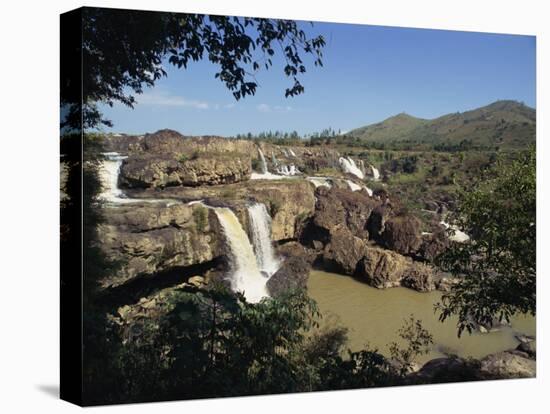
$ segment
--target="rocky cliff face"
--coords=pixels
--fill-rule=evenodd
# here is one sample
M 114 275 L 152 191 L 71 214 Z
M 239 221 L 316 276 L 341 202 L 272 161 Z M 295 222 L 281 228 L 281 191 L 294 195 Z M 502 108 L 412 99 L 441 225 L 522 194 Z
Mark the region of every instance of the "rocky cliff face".
M 220 154 L 201 155 L 196 158 L 188 159 L 181 155 L 177 159 L 173 156 L 164 154 L 142 155 L 142 154 L 130 156 L 122 165 L 120 181 L 122 187 L 131 188 L 162 188 L 172 186 L 189 186 L 214 185 L 236 183 L 248 180 L 252 172 L 250 158 L 237 153 Z
M 199 205 L 190 206 L 182 204 L 169 206 L 150 204 L 123 206 L 104 210 L 105 223 L 99 226 L 99 240 L 101 249 L 111 261 L 120 263 L 120 268 L 111 276 L 101 281 L 103 287 L 114 287 L 128 282 L 141 275 L 150 275 L 171 269 L 209 262 L 223 253 L 223 246 L 220 240 L 219 224 L 211 211 Z

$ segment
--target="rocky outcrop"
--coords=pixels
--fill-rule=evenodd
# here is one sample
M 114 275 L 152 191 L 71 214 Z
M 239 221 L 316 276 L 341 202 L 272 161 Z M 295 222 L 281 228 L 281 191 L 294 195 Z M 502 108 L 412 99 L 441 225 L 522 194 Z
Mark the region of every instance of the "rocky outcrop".
M 212 185 L 234 183 L 249 180 L 251 173 L 250 157 L 235 154 L 211 154 L 191 159 L 183 158 L 175 158 L 167 154 L 158 155 L 154 154 L 141 154 L 128 157 L 123 164 L 121 169 L 120 182 L 122 187 L 136 188 L 162 188 L 172 186 L 189 186 Z
M 368 239 L 369 235 L 367 227 L 367 222 L 372 212 L 380 202 L 370 198 L 365 192 L 354 192 L 344 189 L 319 187 L 316 191 L 317 201 L 315 208 L 315 214 L 303 231 L 302 238 L 305 244 L 312 245 L 314 241 L 320 241 L 323 245 L 330 242 L 330 235 L 332 230 L 339 226 L 345 226 L 353 235 L 362 239 Z
M 357 272 L 358 277 L 365 281 L 370 285 L 377 288 L 387 288 L 400 286 L 402 280 L 406 271 L 410 266 L 410 262 L 404 257 L 394 252 L 384 249 L 376 247 L 369 247 L 366 251 L 365 255 L 359 262 Z
M 374 208 L 367 222 L 367 228 L 371 239 L 379 241 L 381 240 L 380 238 L 384 230 L 386 220 L 390 217 L 392 210 L 390 205 L 386 204 L 382 204 Z
M 409 258 L 392 251 L 378 247 L 368 246 L 364 256 L 358 263 L 356 273 L 357 277 L 374 287 L 381 289 L 402 286 L 424 292 L 435 290 L 437 286 L 436 284 L 435 271 L 433 267 L 429 265 L 416 262 Z
M 401 283 L 402 286 L 422 292 L 427 292 L 435 290 L 437 286 L 435 281 L 434 274 L 435 273 L 433 267 L 422 263 L 413 262 L 406 271 Z
M 406 255 L 415 254 L 422 242 L 420 227 L 421 223 L 420 220 L 413 216 L 409 215 L 402 215 L 389 218 L 385 223 L 381 237 L 382 241 L 386 247 L 401 254 Z
M 325 247 L 323 253 L 323 263 L 325 268 L 332 271 L 349 275 L 355 274 L 358 262 L 363 258 L 367 250 L 365 242 L 357 236 L 354 236 L 348 228 L 343 226 L 338 226 L 332 229 L 330 236 L 330 241 Z
M 480 369 L 481 373 L 485 379 L 531 378 L 536 376 L 536 360 L 529 358 L 529 354 L 518 351 L 505 351 L 490 355 L 482 359 Z
M 276 241 L 297 238 L 306 220 L 313 214 L 315 207 L 315 197 L 314 192 L 309 183 L 303 180 L 283 180 L 278 181 L 249 182 L 247 185 L 247 196 L 257 201 L 265 204 L 272 219 L 272 239 Z
M 432 262 L 449 247 L 449 240 L 445 233 L 443 229 L 439 229 L 439 231 L 429 234 L 422 236 L 422 241 L 418 250 L 417 255 L 423 259 L 427 261 Z
M 294 289 L 306 289 L 311 268 L 308 262 L 303 258 L 298 256 L 287 258 L 276 273 L 271 276 L 267 283 L 268 290 L 271 296 L 276 297 L 281 295 L 286 291 Z
M 99 226 L 99 246 L 106 255 L 109 260 L 120 265 L 113 274 L 101 281 L 102 287 L 114 287 L 125 283 L 141 275 L 148 275 L 160 272 L 176 267 L 182 267 L 209 262 L 221 254 L 223 247 L 219 241 L 220 230 L 217 220 L 211 211 L 200 205 L 191 206 L 180 204 L 170 206 L 150 204 L 144 205 L 134 205 L 104 209 L 105 223 Z

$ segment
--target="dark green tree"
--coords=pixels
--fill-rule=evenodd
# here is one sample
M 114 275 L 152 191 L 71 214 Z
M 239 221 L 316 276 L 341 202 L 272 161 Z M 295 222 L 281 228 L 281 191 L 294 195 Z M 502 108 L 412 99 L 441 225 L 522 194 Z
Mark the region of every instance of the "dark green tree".
M 499 159 L 483 179 L 472 189 L 462 191 L 456 216 L 457 224 L 472 237 L 469 243 L 455 243 L 438 261 L 442 267 L 459 277 L 460 282 L 447 294 L 443 295 L 439 308 L 441 321 L 457 314 L 459 336 L 465 329 L 470 332 L 479 324 L 490 326 L 496 321 L 507 321 L 516 313 L 536 314 L 536 153 L 533 147 L 511 160 Z
M 184 69 L 193 62 L 206 59 L 219 67 L 215 75 L 232 93 L 236 100 L 255 94 L 258 84 L 254 76 L 261 68 L 268 69 L 272 66 L 276 51 L 282 55 L 284 75 L 290 78 L 292 83 L 285 91 L 285 96 L 294 96 L 305 91 L 298 77 L 306 71 L 303 55 L 311 55 L 315 65 L 322 66 L 322 49 L 326 43 L 322 36 L 309 37 L 295 20 L 287 20 L 191 14 L 96 8 L 83 8 L 82 34 L 83 90 L 82 125 L 80 110 L 80 89 L 69 83 L 61 82 L 62 105 L 68 108 L 62 126 L 76 128 L 94 128 L 101 125 L 112 126 L 111 122 L 103 117 L 97 105 L 101 103 L 112 106 L 117 101 L 132 108 L 136 102 L 134 95 L 142 93 L 144 87 L 153 86 L 157 80 L 167 75 L 161 63 L 166 59 L 171 64 Z

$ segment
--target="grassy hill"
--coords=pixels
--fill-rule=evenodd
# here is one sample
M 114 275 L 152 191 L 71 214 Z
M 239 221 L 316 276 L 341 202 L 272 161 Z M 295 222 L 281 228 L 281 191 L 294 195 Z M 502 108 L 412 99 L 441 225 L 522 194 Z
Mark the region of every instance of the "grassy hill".
M 347 135 L 368 143 L 389 144 L 428 144 L 434 146 L 457 146 L 467 144 L 468 146 L 483 147 L 519 148 L 535 142 L 536 118 L 536 110 L 523 104 L 514 101 L 502 100 L 480 108 L 464 112 L 448 114 L 432 120 L 421 119 L 403 113 L 389 118 L 381 122 L 352 130 Z

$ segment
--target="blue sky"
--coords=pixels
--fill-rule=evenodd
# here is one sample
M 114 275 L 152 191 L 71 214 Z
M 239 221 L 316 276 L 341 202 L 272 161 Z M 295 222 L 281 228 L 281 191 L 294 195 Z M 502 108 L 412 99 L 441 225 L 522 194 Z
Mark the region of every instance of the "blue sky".
M 308 72 L 300 78 L 306 93 L 292 98 L 284 98 L 284 91 L 292 82 L 283 74 L 283 67 L 277 59 L 272 68 L 257 75 L 259 86 L 255 96 L 236 101 L 220 81 L 214 78 L 216 67 L 205 61 L 191 64 L 187 70 L 179 70 L 166 63 L 167 77 L 158 81 L 154 88 L 147 88 L 143 95 L 137 95 L 138 104 L 133 110 L 120 105 L 103 108 L 106 116 L 114 122 L 114 127 L 105 131 L 132 133 L 152 132 L 164 128 L 175 129 L 186 135 L 223 135 L 270 130 L 297 131 L 302 134 L 318 131 L 329 126 L 344 131 L 379 121 L 401 112 L 424 118 L 433 118 L 450 112 L 463 111 L 485 105 L 499 99 L 514 99 L 536 107 L 535 37 L 523 36 L 326 23 L 316 23 L 312 28 L 303 22 L 306 32 L 323 34 L 327 41 L 322 68 L 314 67 L 311 60 L 306 60 Z

